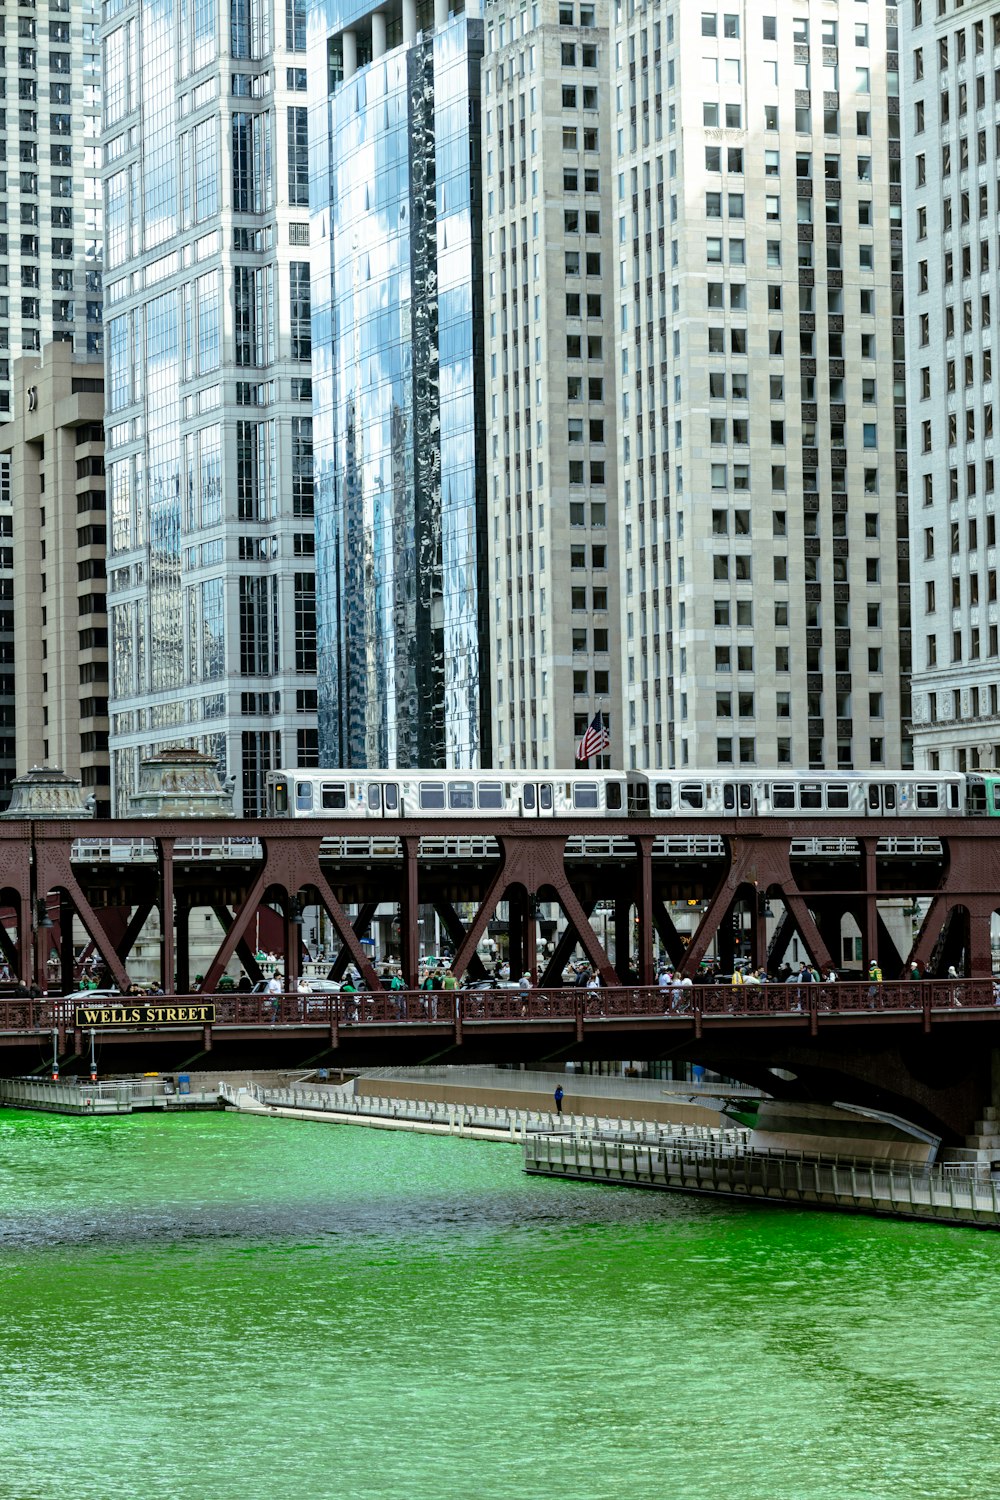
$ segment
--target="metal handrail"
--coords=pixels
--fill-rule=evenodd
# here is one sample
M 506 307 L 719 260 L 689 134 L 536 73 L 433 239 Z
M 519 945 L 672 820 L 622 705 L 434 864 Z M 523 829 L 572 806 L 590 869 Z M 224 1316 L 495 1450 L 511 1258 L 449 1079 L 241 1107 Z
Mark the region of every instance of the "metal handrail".
M 485 990 L 345 991 L 326 993 L 285 992 L 275 995 L 230 991 L 154 997 L 98 997 L 91 1002 L 51 996 L 0 998 L 0 1034 L 73 1029 L 77 1009 L 108 1010 L 149 1002 L 169 1008 L 207 1002 L 215 1006 L 214 1026 L 312 1026 L 335 1027 L 426 1025 L 456 1027 L 523 1022 L 530 1025 L 570 1021 L 584 1026 L 644 1019 L 688 1025 L 781 1016 L 815 1026 L 821 1017 L 840 1015 L 862 1019 L 887 1013 L 936 1014 L 966 1010 L 1000 1014 L 1000 980 L 992 978 L 873 982 L 867 980 L 801 984 L 787 983 L 650 987 L 619 986 L 596 989 L 566 988 Z M 100 1018 L 83 1023 L 101 1029 Z

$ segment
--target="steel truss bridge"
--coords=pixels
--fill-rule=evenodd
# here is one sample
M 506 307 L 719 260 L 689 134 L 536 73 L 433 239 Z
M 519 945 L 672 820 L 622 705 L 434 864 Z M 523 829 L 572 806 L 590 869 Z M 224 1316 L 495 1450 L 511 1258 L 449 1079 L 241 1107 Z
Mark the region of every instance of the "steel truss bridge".
M 916 962 L 926 976 L 944 975 L 952 964 L 968 978 L 991 974 L 991 921 L 1000 904 L 1000 854 L 992 822 L 960 818 L 816 819 L 804 837 L 802 822 L 776 819 L 504 820 L 443 818 L 359 824 L 358 820 L 51 822 L 0 823 L 0 905 L 9 915 L 0 928 L 0 948 L 12 971 L 45 987 L 46 963 L 54 946 L 64 975 L 73 972 L 72 917 L 84 927 L 111 983 L 127 987 L 129 954 L 154 908 L 161 919 L 163 992 L 189 993 L 189 924 L 192 911 L 205 907 L 219 922 L 218 946 L 204 973 L 203 990 L 213 991 L 234 954 L 254 980 L 260 975 L 251 946 L 257 914 L 268 908 L 282 920 L 285 983 L 292 989 L 300 972 L 299 912 L 311 904 L 324 909 L 340 948 L 330 976 L 337 979 L 352 962 L 372 990 L 378 983 L 363 941 L 378 908 L 387 903 L 398 911 L 398 955 L 405 984 L 415 988 L 419 966 L 419 908 L 436 910 L 454 955 L 451 967 L 460 978 L 482 974 L 477 951 L 501 902 L 507 905 L 511 972 L 530 971 L 544 989 L 559 984 L 567 959 L 576 951 L 592 964 L 607 987 L 654 981 L 654 950 L 661 945 L 679 971 L 694 978 L 712 946 L 725 966 L 733 959 L 735 919 L 748 941 L 752 963 L 773 969 L 783 960 L 793 936 L 823 973 L 839 967 L 842 924 L 851 917 L 861 935 L 863 966 L 877 957 L 886 979 L 903 977 Z M 535 929 L 539 902 L 553 904 L 562 914 L 563 933 L 539 969 Z M 893 941 L 884 913 L 901 905 L 924 916 L 909 945 Z M 671 901 L 700 902 L 700 920 L 690 941 L 681 939 L 668 908 Z M 599 905 L 612 912 L 617 969 L 590 920 Z
M 130 955 L 152 912 L 158 913 L 164 996 L 191 997 L 191 913 L 207 910 L 218 923 L 216 946 L 196 998 L 217 1006 L 211 1027 L 99 1028 L 103 1067 L 258 1066 L 345 1065 L 425 1061 L 562 1062 L 570 1058 L 672 1058 L 698 1061 L 773 1092 L 782 1086 L 776 1066 L 814 1097 L 865 1102 L 927 1121 L 959 1140 L 992 1097 L 991 1060 L 1000 1032 L 991 973 L 991 924 L 1000 903 L 1000 850 L 991 821 L 961 818 L 826 819 L 698 818 L 511 820 L 480 818 L 408 820 L 0 822 L 0 948 L 11 972 L 45 990 L 53 950 L 66 977 L 74 973 L 74 919 L 83 925 L 108 983 L 128 988 Z M 887 980 L 871 997 L 868 983 L 792 987 L 688 986 L 670 1007 L 655 986 L 654 950 L 665 949 L 679 973 L 697 980 L 706 953 L 731 963 L 739 924 L 753 964 L 776 969 L 794 936 L 821 972 L 837 967 L 847 919 L 860 937 L 863 967 L 876 957 Z M 413 992 L 419 975 L 419 909 L 436 910 L 454 954 L 451 967 L 461 980 L 482 975 L 479 947 L 504 903 L 511 970 L 538 976 L 533 992 Z M 87 1071 L 83 1031 L 60 1001 L 4 999 L 0 988 L 0 1072 L 40 1071 L 55 1048 L 69 1071 Z M 299 996 L 293 992 L 301 969 L 301 908 L 323 908 L 339 947 L 329 975 L 338 979 L 353 962 L 368 994 Z M 220 978 L 234 955 L 256 981 L 255 930 L 264 911 L 279 933 L 287 996 L 266 1011 L 263 997 L 217 993 Z M 398 957 L 407 990 L 403 997 L 382 991 L 362 940 L 386 903 L 398 913 Z M 574 953 L 587 959 L 602 977 L 599 992 L 560 989 L 563 968 Z M 536 953 L 538 903 L 562 914 L 552 952 Z M 697 929 L 685 942 L 670 915 L 674 901 L 698 901 Z M 612 963 L 591 917 L 610 912 L 616 963 Z M 904 982 L 915 962 L 926 979 L 915 986 Z

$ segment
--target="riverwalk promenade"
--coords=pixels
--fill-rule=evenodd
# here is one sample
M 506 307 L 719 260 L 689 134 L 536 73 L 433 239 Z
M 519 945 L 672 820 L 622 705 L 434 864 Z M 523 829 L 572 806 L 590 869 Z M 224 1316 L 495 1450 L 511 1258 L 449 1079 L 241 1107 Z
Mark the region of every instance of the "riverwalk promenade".
M 216 1107 L 272 1118 L 462 1137 L 519 1146 L 525 1173 L 594 1183 L 995 1229 L 1000 1228 L 1000 1182 L 985 1165 L 969 1161 L 930 1167 L 850 1156 L 819 1157 L 785 1151 L 753 1149 L 751 1131 L 733 1125 L 718 1111 L 729 1086 L 664 1085 L 648 1079 L 630 1099 L 631 1115 L 622 1109 L 625 1079 L 582 1080 L 555 1074 L 520 1077 L 522 1086 L 501 1089 L 502 1100 L 482 1100 L 488 1081 L 472 1069 L 465 1100 L 461 1096 L 460 1069 L 450 1069 L 449 1097 L 434 1098 L 434 1079 L 368 1078 L 333 1084 L 310 1079 L 216 1080 L 193 1076 L 190 1096 L 164 1095 L 154 1080 L 86 1085 L 30 1080 L 0 1080 L 0 1104 L 72 1114 L 128 1113 L 138 1108 Z M 572 1112 L 531 1105 L 552 1095 L 540 1085 L 564 1081 L 575 1086 Z M 711 1124 L 647 1117 L 664 1093 L 675 1110 L 694 1109 Z
M 349 1089 L 309 1085 L 268 1089 L 256 1085 L 227 1093 L 226 1103 L 250 1112 L 300 1120 L 313 1120 L 452 1135 L 521 1145 L 524 1169 L 529 1174 L 781 1205 L 924 1220 L 971 1227 L 1000 1229 L 1000 1183 L 985 1169 L 969 1164 L 916 1169 L 863 1158 L 840 1157 L 824 1161 L 791 1152 L 754 1152 L 747 1129 L 653 1123 L 645 1119 L 623 1120 L 599 1114 L 575 1115 L 369 1094 L 356 1095 Z

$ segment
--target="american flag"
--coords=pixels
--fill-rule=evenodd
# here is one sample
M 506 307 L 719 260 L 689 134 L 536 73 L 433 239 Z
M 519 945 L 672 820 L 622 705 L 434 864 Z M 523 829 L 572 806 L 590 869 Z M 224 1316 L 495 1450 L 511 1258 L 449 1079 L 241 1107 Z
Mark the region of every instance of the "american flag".
M 611 741 L 610 732 L 603 713 L 598 711 L 589 725 L 577 748 L 576 757 L 578 761 L 583 762 L 609 748 Z

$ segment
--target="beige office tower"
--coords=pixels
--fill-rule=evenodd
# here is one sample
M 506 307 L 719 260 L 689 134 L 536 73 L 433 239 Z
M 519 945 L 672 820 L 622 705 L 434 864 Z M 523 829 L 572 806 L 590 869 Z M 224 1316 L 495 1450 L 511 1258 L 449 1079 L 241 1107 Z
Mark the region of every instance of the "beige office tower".
M 922 768 L 960 771 L 1000 766 L 1000 645 L 998 639 L 997 546 L 993 360 L 998 358 L 994 325 L 1000 252 L 997 240 L 1000 71 L 1000 16 L 995 5 L 938 0 L 910 0 L 900 8 L 907 246 L 906 277 L 914 648 L 913 705 L 915 761 Z
M 51 340 L 71 343 L 79 355 L 98 359 L 102 356 L 101 195 L 98 170 L 101 76 L 99 36 L 100 6 L 95 0 L 51 0 L 42 8 L 30 0 L 0 6 L 0 62 L 5 83 L 0 105 L 0 175 L 3 190 L 0 205 L 0 421 L 12 411 L 11 362 L 22 352 L 38 351 Z
M 676 0 L 618 0 L 612 20 L 614 215 L 620 519 L 627 765 L 642 766 L 856 768 L 905 766 L 910 754 L 905 679 L 909 663 L 901 208 L 896 9 L 879 4 L 814 0 L 719 5 L 718 10 Z
M 103 361 L 84 361 L 66 342 L 48 343 L 41 355 L 25 355 L 13 365 L 13 419 L 0 428 L 0 458 L 9 465 L 11 490 L 18 500 L 13 510 L 12 560 L 15 583 L 13 645 L 14 671 L 17 773 L 22 775 L 36 764 L 56 765 L 81 780 L 85 795 L 94 795 L 97 816 L 109 816 L 108 697 Z
M 36 353 L 53 341 L 67 343 L 81 358 L 102 358 L 101 201 L 97 161 L 101 78 L 99 38 L 100 7 L 95 0 L 52 0 L 42 9 L 31 0 L 0 6 L 0 71 L 4 80 L 0 100 L 0 424 L 17 412 L 11 366 L 23 352 Z M 10 488 L 10 461 L 0 454 L 0 806 L 6 806 L 14 765 L 13 605 L 15 590 L 9 558 L 11 530 L 19 495 Z
M 607 751 L 588 760 L 591 767 L 625 764 L 620 707 L 619 569 L 614 432 L 616 338 L 612 281 L 610 53 L 607 0 L 538 0 L 529 4 L 502 0 L 485 8 L 483 169 L 485 214 L 486 399 L 490 646 L 495 677 L 494 766 L 572 767 L 577 743 L 597 712 L 604 713 L 611 741 Z

